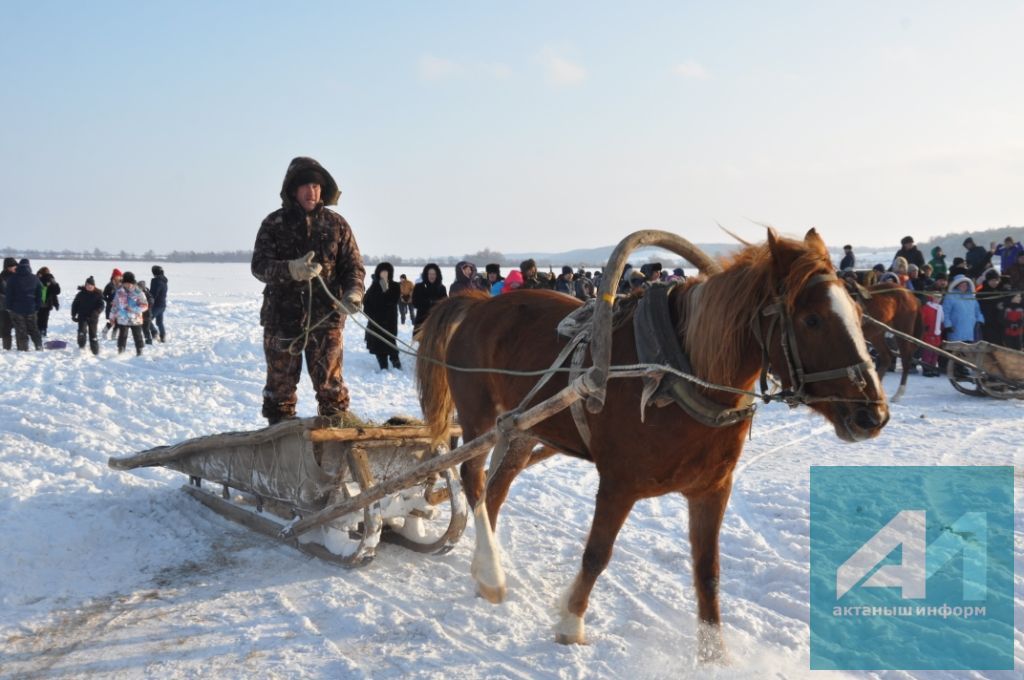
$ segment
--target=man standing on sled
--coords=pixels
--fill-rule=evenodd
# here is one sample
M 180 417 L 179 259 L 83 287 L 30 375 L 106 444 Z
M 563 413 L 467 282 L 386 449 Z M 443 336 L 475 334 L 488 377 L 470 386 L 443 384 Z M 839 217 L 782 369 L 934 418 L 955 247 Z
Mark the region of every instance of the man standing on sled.
M 362 305 L 365 273 L 360 252 L 349 224 L 342 216 L 326 207 L 337 204 L 340 193 L 337 183 L 316 160 L 298 156 L 289 165 L 281 190 L 282 207 L 264 218 L 256 239 L 251 266 L 252 274 L 265 284 L 260 322 L 264 329 L 264 348 L 267 366 L 267 379 L 263 394 L 262 414 L 272 424 L 295 417 L 297 397 L 296 390 L 301 374 L 303 355 L 316 393 L 319 416 L 338 419 L 349 407 L 349 394 L 342 377 L 343 329 L 347 312 L 358 311 Z M 343 302 L 341 307 L 332 297 Z

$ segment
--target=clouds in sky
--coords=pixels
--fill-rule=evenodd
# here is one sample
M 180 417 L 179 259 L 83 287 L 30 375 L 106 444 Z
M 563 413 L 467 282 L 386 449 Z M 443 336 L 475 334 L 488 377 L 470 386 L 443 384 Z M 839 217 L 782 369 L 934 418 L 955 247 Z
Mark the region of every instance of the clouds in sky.
M 427 54 L 419 56 L 417 64 L 417 69 L 420 80 L 425 82 L 438 81 L 462 77 L 479 77 L 498 80 L 509 77 L 512 73 L 512 69 L 503 63 L 493 62 L 462 62 Z
M 700 80 L 707 80 L 710 76 L 706 68 L 695 60 L 690 59 L 678 64 L 673 67 L 673 71 L 676 75 L 685 79 Z
M 550 84 L 556 86 L 574 86 L 583 82 L 587 76 L 587 72 L 584 67 L 570 60 L 564 56 L 561 50 L 551 47 L 545 47 L 540 52 L 539 59 L 544 69 L 546 81 Z

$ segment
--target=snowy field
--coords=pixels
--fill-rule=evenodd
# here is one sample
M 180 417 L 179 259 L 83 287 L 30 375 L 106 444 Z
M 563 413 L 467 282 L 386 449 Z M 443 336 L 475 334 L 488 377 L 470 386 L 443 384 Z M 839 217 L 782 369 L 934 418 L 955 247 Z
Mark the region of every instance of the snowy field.
M 809 474 L 810 465 L 1016 465 L 1017 508 L 1021 507 L 1023 401 L 1003 402 L 960 395 L 944 380 L 914 376 L 881 437 L 860 445 L 841 444 L 828 424 L 805 408 L 762 407 L 740 464 L 722 535 L 722 610 L 731 665 L 708 670 L 694 665 L 696 609 L 691 579 L 685 503 L 679 496 L 638 503 L 618 541 L 612 563 L 595 588 L 586 620 L 591 645 L 568 647 L 553 643 L 556 600 L 578 569 L 598 477 L 589 465 L 557 456 L 524 473 L 513 487 L 499 530 L 511 587 L 507 602 L 495 607 L 476 597 L 469 574 L 473 529 L 445 556 L 425 556 L 385 544 L 369 567 L 346 571 L 307 557 L 217 516 L 178 490 L 186 477 L 158 468 L 126 473 L 109 470 L 106 459 L 204 434 L 263 427 L 259 413 L 264 372 L 258 314 L 260 287 L 243 264 L 169 264 L 170 302 L 166 316 L 169 343 L 146 348 L 145 356 L 117 355 L 109 341 L 98 358 L 76 349 L 69 312 L 75 288 L 91 273 L 102 285 L 115 263 L 59 262 L 49 263 L 66 292 L 50 326 L 50 337 L 69 340 L 69 350 L 0 354 L 5 385 L 0 404 L 0 677 L 622 678 L 965 677 L 950 673 L 813 673 L 808 670 Z M 362 344 L 362 330 L 350 322 L 346 331 L 345 373 L 355 412 L 372 420 L 418 411 L 409 359 L 403 372 L 380 372 Z M 1024 668 L 1024 513 L 1015 518 L 1016 666 Z M 305 375 L 299 393 L 300 416 L 312 415 L 316 402 Z M 134 270 L 148 281 L 149 265 Z M 1005 671 L 987 677 L 1021 677 Z

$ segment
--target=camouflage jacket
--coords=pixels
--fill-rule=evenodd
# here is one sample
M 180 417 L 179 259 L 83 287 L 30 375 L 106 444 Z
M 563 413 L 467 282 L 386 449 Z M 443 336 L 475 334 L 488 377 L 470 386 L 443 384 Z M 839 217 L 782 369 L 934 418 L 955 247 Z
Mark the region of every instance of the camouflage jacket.
M 307 226 L 304 212 L 298 205 L 279 209 L 267 216 L 260 227 L 255 243 L 251 267 L 252 274 L 265 284 L 260 323 L 268 329 L 293 334 L 300 332 L 307 322 L 307 310 L 311 313 L 310 321 L 314 324 L 333 311 L 333 305 L 317 279 L 312 281 L 312 307 L 310 311 L 309 284 L 292 280 L 287 261 L 301 257 L 311 250 L 315 253 L 314 261 L 322 266 L 321 277 L 333 295 L 338 298 L 353 291 L 363 292 L 365 274 L 360 252 L 349 224 L 342 216 L 320 205 L 310 215 L 312 219 Z M 335 324 L 343 318 L 335 316 Z

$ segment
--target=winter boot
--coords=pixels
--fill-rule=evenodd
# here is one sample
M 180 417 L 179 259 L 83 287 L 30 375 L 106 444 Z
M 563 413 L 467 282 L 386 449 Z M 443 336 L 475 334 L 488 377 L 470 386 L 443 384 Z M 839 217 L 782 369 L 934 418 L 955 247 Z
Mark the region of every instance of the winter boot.
M 387 355 L 382 354 L 375 355 L 378 362 L 379 368 L 382 370 L 388 370 Z
M 100 346 L 98 341 L 94 340 L 89 342 L 91 352 L 95 355 L 99 355 Z
M 391 356 L 391 362 L 393 367 L 400 370 L 402 367 L 399 355 L 397 353 L 392 355 Z

